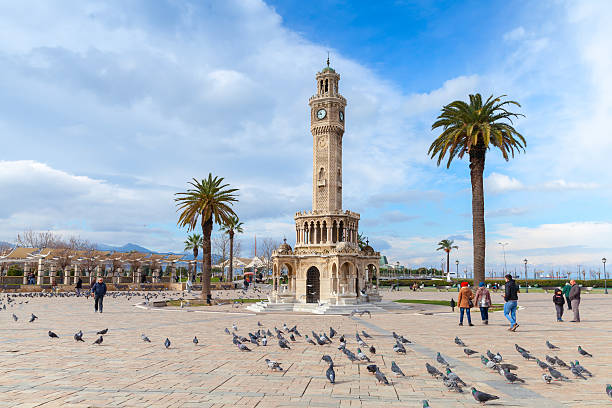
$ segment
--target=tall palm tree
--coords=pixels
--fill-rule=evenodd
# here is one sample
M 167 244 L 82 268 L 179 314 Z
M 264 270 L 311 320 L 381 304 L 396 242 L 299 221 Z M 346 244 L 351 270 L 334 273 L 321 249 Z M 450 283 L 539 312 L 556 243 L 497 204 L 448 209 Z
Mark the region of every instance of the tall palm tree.
M 223 233 L 227 233 L 229 236 L 230 253 L 229 256 L 229 266 L 228 281 L 231 282 L 233 281 L 233 253 L 234 233 L 243 233 L 243 223 L 239 221 L 238 217 L 231 217 L 229 221 L 222 225 L 221 225 L 220 229 Z
M 451 240 L 445 239 L 440 241 L 437 245 L 439 245 L 440 246 L 436 249 L 439 250 L 443 250 L 446 252 L 447 258 L 447 275 L 450 271 L 450 252 L 454 249 L 458 249 L 458 245 L 453 245 L 455 240 Z
M 185 240 L 185 244 L 184 251 L 192 250 L 194 257 L 194 276 L 197 275 L 197 259 L 199 251 L 199 247 L 203 247 L 203 240 L 201 234 L 194 233 L 188 236 L 187 240 Z
M 191 187 L 185 192 L 176 193 L 175 201 L 180 213 L 178 223 L 180 227 L 186 227 L 190 230 L 194 230 L 200 220 L 202 231 L 203 264 L 202 297 L 210 303 L 211 257 L 211 235 L 214 223 L 222 225 L 227 223 L 231 217 L 237 217 L 231 206 L 237 201 L 236 188 L 229 188 L 229 184 L 223 184 L 224 178 L 214 177 L 209 173 L 208 178 L 199 181 L 195 178 L 188 183 Z
M 510 156 L 514 157 L 515 149 L 517 153 L 525 150 L 526 142 L 524 138 L 513 126 L 512 119 L 517 118 L 524 115 L 507 110 L 513 105 L 520 107 L 518 102 L 508 100 L 502 101 L 506 94 L 495 98 L 491 96 L 483 103 L 481 94 L 469 95 L 469 103 L 457 100 L 443 107 L 442 112 L 432 126 L 432 130 L 442 127 L 442 132 L 431 145 L 428 152 L 432 158 L 438 155 L 437 166 L 448 155 L 447 169 L 455 157 L 462 158 L 467 153 L 469 157 L 472 189 L 472 208 L 473 228 L 474 280 L 475 285 L 484 280 L 485 276 L 485 234 L 483 176 L 486 153 L 492 146 L 500 150 L 504 159 L 508 161 Z

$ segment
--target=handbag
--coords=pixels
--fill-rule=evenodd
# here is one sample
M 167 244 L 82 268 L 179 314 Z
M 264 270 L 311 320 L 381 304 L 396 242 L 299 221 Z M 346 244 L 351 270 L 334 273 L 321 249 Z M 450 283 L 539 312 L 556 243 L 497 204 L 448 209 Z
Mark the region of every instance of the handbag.
M 473 301 L 470 299 L 468 302 L 468 304 L 469 308 L 473 308 L 474 306 Z

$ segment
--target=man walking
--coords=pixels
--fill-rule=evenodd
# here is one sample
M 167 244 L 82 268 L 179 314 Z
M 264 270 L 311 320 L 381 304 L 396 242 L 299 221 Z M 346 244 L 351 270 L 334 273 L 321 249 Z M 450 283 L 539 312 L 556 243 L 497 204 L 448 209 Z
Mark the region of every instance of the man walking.
M 107 289 L 102 277 L 99 277 L 97 282 L 92 286 L 91 291 L 95 301 L 94 308 L 95 312 L 100 311 L 101 314 L 103 311 L 103 299 L 106 293 Z
M 509 320 L 510 324 L 510 328 L 507 330 L 515 332 L 519 325 L 516 320 L 516 314 L 518 298 L 518 288 L 511 274 L 507 274 L 505 277 L 506 284 L 505 285 L 505 293 L 504 298 L 505 302 L 504 307 L 504 313 L 505 317 Z
M 573 310 L 574 317 L 571 322 L 580 322 L 580 317 L 579 310 L 581 290 L 580 286 L 576 283 L 575 279 L 570 281 L 571 287 L 569 294 L 569 299 L 571 307 L 571 310 Z
M 82 286 L 83 282 L 80 276 L 79 276 L 77 281 L 76 284 L 75 288 L 77 297 L 81 295 Z
M 566 282 L 566 283 L 562 289 L 562 292 L 565 297 L 566 302 L 568 309 L 569 310 L 573 309 L 572 308 L 569 296 L 570 291 L 572 286 L 571 286 L 570 282 Z

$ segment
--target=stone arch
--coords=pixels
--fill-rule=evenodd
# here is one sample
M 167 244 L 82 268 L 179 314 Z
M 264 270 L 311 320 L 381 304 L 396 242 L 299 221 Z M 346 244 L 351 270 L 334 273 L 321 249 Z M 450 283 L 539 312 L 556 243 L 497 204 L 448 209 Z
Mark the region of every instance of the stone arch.
M 338 228 L 336 220 L 334 220 L 332 226 L 332 243 L 336 243 L 337 241 L 337 234 Z
M 306 303 L 318 303 L 320 299 L 320 272 L 316 266 L 312 266 L 308 268 L 306 275 Z
M 323 220 L 321 227 L 321 243 L 327 243 L 327 237 L 328 233 L 327 222 L 326 220 Z

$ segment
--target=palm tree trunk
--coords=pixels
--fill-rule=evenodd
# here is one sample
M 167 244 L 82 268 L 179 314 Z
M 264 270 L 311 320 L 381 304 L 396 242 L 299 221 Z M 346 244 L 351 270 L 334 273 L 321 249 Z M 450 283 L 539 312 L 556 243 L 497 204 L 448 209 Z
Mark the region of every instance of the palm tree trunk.
M 447 254 L 447 271 L 446 269 L 447 276 L 450 276 L 450 250 L 446 250 Z M 458 277 L 459 276 L 455 277 L 458 278 Z
M 484 207 L 483 175 L 485 163 L 485 150 L 484 146 L 476 145 L 470 152 L 470 172 L 472 188 L 472 206 L 473 228 L 473 247 L 474 287 L 478 287 L 478 283 L 485 281 L 485 255 L 486 243 L 485 230 Z
M 197 242 L 194 246 L 193 252 L 194 256 L 194 271 L 193 273 L 194 279 L 193 283 L 195 283 L 195 279 L 197 276 L 197 261 L 198 251 L 198 247 Z
M 202 217 L 203 245 L 203 258 L 202 287 L 202 295 L 203 299 L 208 300 L 211 294 L 211 289 L 210 285 L 211 279 L 211 235 L 213 226 L 213 222 L 212 217 L 206 220 Z
M 229 257 L 230 263 L 229 268 L 228 279 L 230 283 L 233 281 L 233 247 L 234 231 L 230 229 L 229 234 L 230 253 Z

